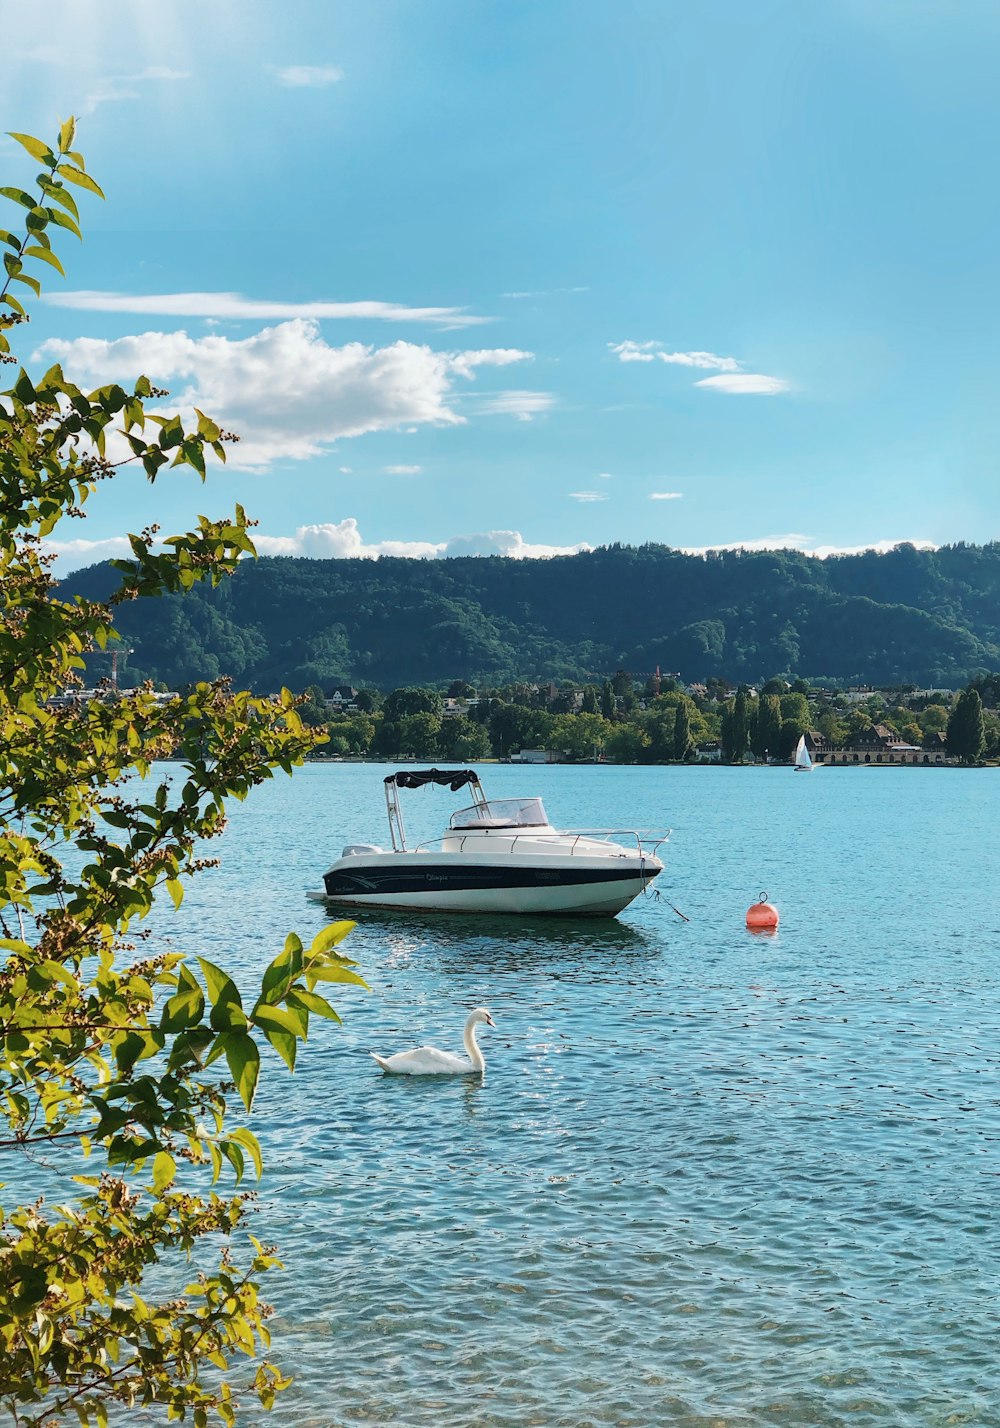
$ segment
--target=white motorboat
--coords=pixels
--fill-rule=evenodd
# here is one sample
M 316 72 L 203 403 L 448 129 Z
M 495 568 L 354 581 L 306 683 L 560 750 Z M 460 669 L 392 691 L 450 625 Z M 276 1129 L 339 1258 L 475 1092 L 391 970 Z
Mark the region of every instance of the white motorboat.
M 670 834 L 617 829 L 557 830 L 550 825 L 540 797 L 488 800 L 474 770 L 401 770 L 384 779 L 392 849 L 363 844 L 349 844 L 324 876 L 323 899 L 335 904 L 439 911 L 614 916 L 647 889 L 664 868 L 657 851 Z M 398 791 L 432 785 L 446 786 L 455 792 L 468 787 L 473 803 L 453 814 L 442 837 L 407 848 Z

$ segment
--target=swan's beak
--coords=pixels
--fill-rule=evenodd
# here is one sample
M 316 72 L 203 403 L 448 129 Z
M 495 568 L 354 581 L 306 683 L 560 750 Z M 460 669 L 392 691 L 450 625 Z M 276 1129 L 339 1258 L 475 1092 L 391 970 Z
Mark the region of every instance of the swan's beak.
M 495 1027 L 495 1023 L 491 1015 L 487 1011 L 486 1018 L 486 1023 L 491 1026 Z

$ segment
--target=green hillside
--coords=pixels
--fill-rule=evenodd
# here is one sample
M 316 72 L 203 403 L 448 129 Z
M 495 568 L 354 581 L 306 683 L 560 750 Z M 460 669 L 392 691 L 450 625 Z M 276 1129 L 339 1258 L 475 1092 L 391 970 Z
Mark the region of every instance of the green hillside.
M 549 560 L 487 558 L 343 560 L 271 558 L 245 562 L 222 587 L 121 606 L 118 623 L 130 648 L 125 683 L 150 676 L 172 686 L 225 674 L 254 690 L 348 683 L 389 688 L 464 678 L 479 684 L 526 678 L 584 678 L 616 670 L 678 672 L 686 682 L 720 675 L 732 680 L 758 680 L 779 672 L 854 682 L 957 686 L 983 670 L 1000 668 L 1000 543 L 922 551 L 905 544 L 886 554 L 867 553 L 821 560 L 790 551 L 687 555 L 663 546 L 617 547 Z M 106 565 L 70 575 L 61 591 L 101 596 L 120 578 Z

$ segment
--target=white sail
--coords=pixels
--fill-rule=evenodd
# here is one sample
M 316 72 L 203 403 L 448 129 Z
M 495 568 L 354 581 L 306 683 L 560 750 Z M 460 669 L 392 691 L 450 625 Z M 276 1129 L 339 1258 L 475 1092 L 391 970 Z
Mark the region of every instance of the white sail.
M 801 736 L 795 751 L 794 760 L 794 768 L 804 770 L 811 769 L 813 765 L 811 757 L 807 749 L 804 736 Z

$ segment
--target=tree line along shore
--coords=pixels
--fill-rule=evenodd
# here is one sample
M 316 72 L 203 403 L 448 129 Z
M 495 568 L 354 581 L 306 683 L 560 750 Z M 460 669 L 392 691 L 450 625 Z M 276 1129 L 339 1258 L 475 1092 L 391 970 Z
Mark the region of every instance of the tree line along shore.
M 788 762 L 802 736 L 822 762 L 859 750 L 875 750 L 870 762 L 891 762 L 976 764 L 1000 759 L 1000 674 L 985 676 L 964 690 L 818 690 L 801 680 L 771 679 L 755 690 L 744 684 L 734 689 L 721 679 L 684 687 L 676 679 L 655 677 L 640 683 L 623 670 L 600 684 L 519 683 L 479 690 L 461 680 L 444 690 L 406 686 L 385 694 L 373 688 L 324 690 L 312 685 L 303 696 L 299 713 L 308 724 L 325 727 L 327 740 L 319 756 L 464 760 L 520 758 L 526 750 L 551 761 L 644 764 L 679 762 Z

